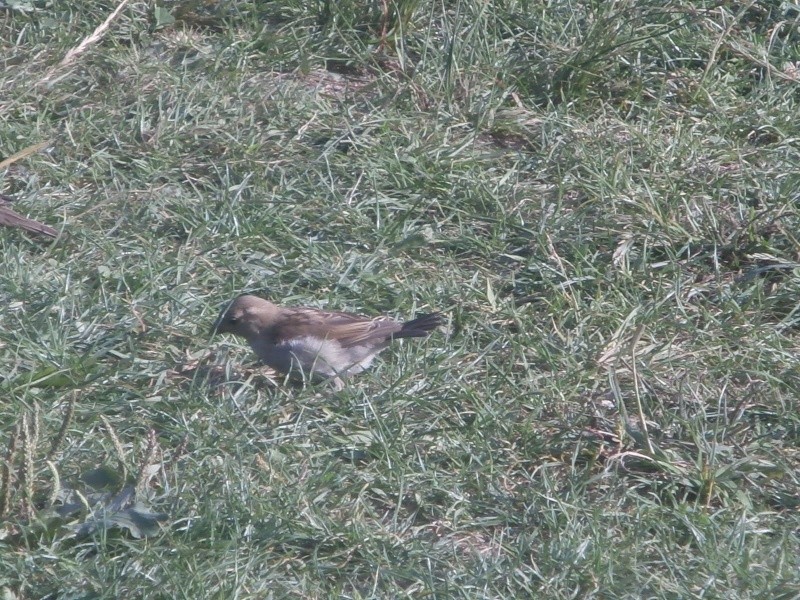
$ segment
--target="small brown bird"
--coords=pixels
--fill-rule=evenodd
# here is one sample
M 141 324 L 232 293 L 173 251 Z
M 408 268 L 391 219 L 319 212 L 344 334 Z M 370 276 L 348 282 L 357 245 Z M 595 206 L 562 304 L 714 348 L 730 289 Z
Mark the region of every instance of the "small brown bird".
M 372 318 L 348 313 L 327 311 L 311 308 L 280 307 L 264 299 L 250 295 L 242 295 L 231 302 L 213 325 L 212 333 L 230 333 L 245 338 L 253 350 L 264 363 L 280 372 L 307 379 L 331 379 L 336 389 L 340 391 L 344 387 L 343 378 L 360 372 L 369 367 L 375 356 L 397 338 L 424 337 L 444 322 L 440 313 L 427 314 L 402 324 L 386 316 Z

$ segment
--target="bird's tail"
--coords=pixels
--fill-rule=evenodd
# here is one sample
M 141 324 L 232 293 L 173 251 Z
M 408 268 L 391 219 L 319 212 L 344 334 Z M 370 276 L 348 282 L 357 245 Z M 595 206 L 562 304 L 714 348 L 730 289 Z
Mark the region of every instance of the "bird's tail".
M 417 337 L 422 337 L 426 336 L 436 328 L 444 324 L 444 319 L 441 313 L 431 313 L 433 314 L 422 315 L 410 321 L 403 323 L 401 330 L 393 335 L 394 338 Z

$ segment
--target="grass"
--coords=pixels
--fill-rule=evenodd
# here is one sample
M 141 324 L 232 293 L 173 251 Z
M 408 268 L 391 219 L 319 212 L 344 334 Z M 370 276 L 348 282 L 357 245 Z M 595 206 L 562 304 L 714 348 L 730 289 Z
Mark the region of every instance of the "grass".
M 55 2 L 0 3 L 0 159 L 50 139 L 46 150 L 17 161 L 2 172 L 2 192 L 17 198 L 15 210 L 60 229 L 55 242 L 10 229 L 0 230 L 0 448 L 0 590 L 12 598 L 521 597 L 566 598 L 792 598 L 800 594 L 798 520 L 799 185 L 797 12 L 790 4 L 626 1 L 610 3 L 450 2 L 130 2 L 90 46 L 59 66 L 117 5 Z M 226 301 L 245 290 L 285 302 L 404 317 L 434 309 L 449 316 L 447 331 L 396 347 L 343 391 L 285 386 L 234 339 L 210 338 L 207 329 Z

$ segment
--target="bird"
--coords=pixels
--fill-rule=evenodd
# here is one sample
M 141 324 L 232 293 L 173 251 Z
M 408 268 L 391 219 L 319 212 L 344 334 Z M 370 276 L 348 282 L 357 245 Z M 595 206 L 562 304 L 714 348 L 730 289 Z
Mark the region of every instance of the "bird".
M 38 233 L 54 238 L 58 236 L 58 231 L 51 227 L 43 223 L 23 216 L 12 210 L 8 205 L 13 199 L 3 194 L 0 194 L 0 225 L 12 227 L 19 227 L 29 232 Z
M 336 312 L 307 307 L 282 307 L 257 296 L 245 294 L 236 298 L 225 307 L 212 327 L 212 334 L 228 333 L 244 338 L 261 361 L 279 372 L 304 381 L 330 380 L 337 391 L 344 389 L 344 379 L 368 368 L 377 354 L 386 348 L 394 339 L 425 337 L 445 322 L 440 312 L 425 314 L 403 323 L 386 316 L 370 317 L 344 312 Z

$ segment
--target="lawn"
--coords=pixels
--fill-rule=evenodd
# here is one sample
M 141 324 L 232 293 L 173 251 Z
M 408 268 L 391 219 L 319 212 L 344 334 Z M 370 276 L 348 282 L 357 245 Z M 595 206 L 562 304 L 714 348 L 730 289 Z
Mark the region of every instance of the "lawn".
M 795 3 L 626 0 L 607 2 L 333 0 L 128 1 L 0 0 L 0 189 L 16 212 L 57 229 L 58 237 L 0 227 L 0 596 L 4 599 L 196 598 L 799 598 L 800 594 L 800 11 Z M 398 317 L 441 310 L 448 324 L 426 339 L 399 342 L 340 393 L 325 385 L 295 386 L 259 364 L 245 343 L 209 330 L 227 301 L 245 291 L 284 304 Z

